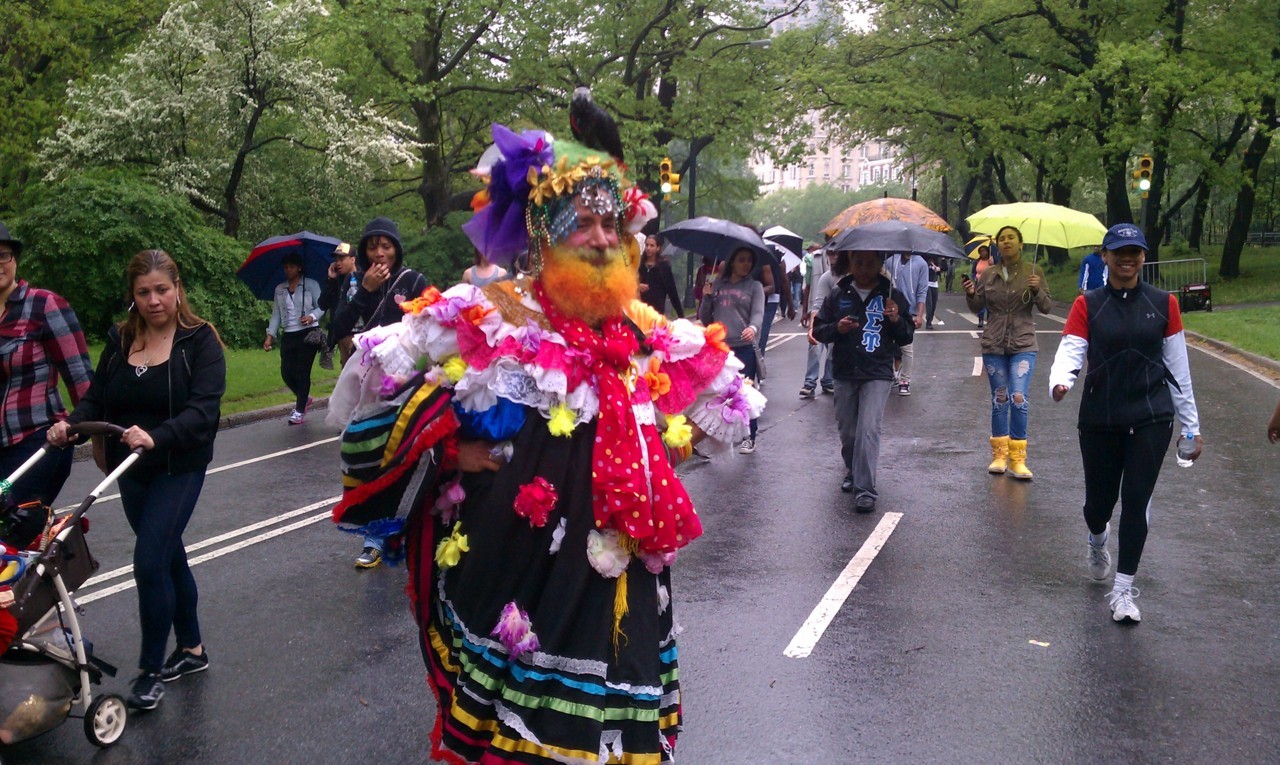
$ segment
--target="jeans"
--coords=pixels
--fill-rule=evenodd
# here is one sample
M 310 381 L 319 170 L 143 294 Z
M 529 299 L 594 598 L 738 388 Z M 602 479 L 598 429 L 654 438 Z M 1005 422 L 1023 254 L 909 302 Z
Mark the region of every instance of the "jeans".
M 70 473 L 74 453 L 71 447 L 59 449 L 50 447 L 50 453 L 46 454 L 20 478 L 13 485 L 10 496 L 17 505 L 32 501 L 38 501 L 45 505 L 52 505 Z M 0 479 L 6 478 L 45 445 L 48 428 L 44 427 L 29 434 L 17 443 L 0 449 Z
M 758 340 L 758 346 L 762 355 L 765 353 L 770 331 L 780 303 L 775 302 L 771 303 L 766 302 L 763 318 Z
M 118 483 L 125 515 L 136 537 L 133 560 L 135 582 L 137 586 L 142 635 L 139 669 L 148 672 L 159 672 L 164 660 L 170 630 L 174 631 L 179 648 L 194 648 L 202 644 L 197 616 L 198 590 L 187 560 L 182 535 L 197 503 L 205 478 L 205 468 L 173 475 L 142 470 L 122 476 Z
M 890 380 L 837 380 L 835 384 L 835 410 L 841 442 L 841 457 L 853 480 L 855 497 L 878 498 L 875 483 L 883 416 L 891 385 Z
M 1025 440 L 1027 436 L 1028 412 L 1028 393 L 1036 361 L 1036 351 L 1009 354 L 982 354 L 992 394 L 991 436 L 996 437 L 1008 436 L 1015 440 Z
M 797 315 L 803 312 L 801 310 L 803 293 L 803 282 L 792 282 L 791 286 L 792 294 L 792 303 L 796 308 Z
M 744 378 L 749 379 L 758 384 L 758 368 L 756 356 L 756 349 L 752 344 L 743 346 L 731 346 L 731 350 L 743 364 L 743 368 L 740 373 Z M 757 435 L 758 419 L 753 418 L 750 422 L 750 438 L 754 441 Z
M 282 333 L 280 348 L 281 376 L 286 385 L 295 396 L 296 401 L 295 408 L 300 412 L 305 412 L 309 397 L 312 369 L 319 347 L 305 343 L 303 338 L 310 331 L 309 327 L 303 330 Z
M 804 381 L 804 387 L 813 388 L 817 386 L 820 365 L 822 368 L 822 375 L 821 384 L 824 389 L 832 388 L 834 384 L 832 375 L 833 371 L 831 345 L 820 343 L 808 346 L 806 371 Z M 826 357 L 825 364 L 821 364 L 824 353 Z

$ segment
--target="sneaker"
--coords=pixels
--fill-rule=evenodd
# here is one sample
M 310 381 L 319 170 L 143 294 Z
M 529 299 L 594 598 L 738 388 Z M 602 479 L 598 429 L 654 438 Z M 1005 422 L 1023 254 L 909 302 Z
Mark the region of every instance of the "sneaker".
M 290 412 L 288 420 L 288 425 L 299 425 L 304 423 L 305 419 L 304 413 L 295 409 Z
M 171 682 L 184 675 L 198 673 L 208 669 L 209 661 L 207 650 L 203 650 L 201 655 L 197 656 L 181 648 L 176 648 L 164 663 L 160 672 L 161 679 L 165 682 Z
M 936 320 L 935 319 L 935 324 L 939 326 L 945 326 L 945 322 L 940 319 Z
M 860 514 L 867 514 L 875 512 L 876 508 L 876 499 L 869 495 L 861 495 L 855 501 L 855 511 Z
M 1110 575 L 1111 557 L 1106 548 L 1105 538 L 1101 545 L 1095 545 L 1092 541 L 1088 542 L 1088 562 L 1090 575 L 1094 580 L 1103 581 Z
M 1141 593 L 1135 586 L 1125 590 L 1114 590 L 1107 595 L 1112 612 L 1112 617 L 1115 622 L 1127 622 L 1137 623 L 1141 621 L 1141 614 L 1133 600 Z
M 755 440 L 748 438 L 742 441 L 739 447 L 739 453 L 744 455 L 753 454 L 755 450 Z
M 373 547 L 365 547 L 362 552 L 355 560 L 355 568 L 368 569 L 378 566 L 382 560 L 382 555 L 380 551 Z
M 319 365 L 321 369 L 328 370 L 334 370 L 334 355 L 332 350 L 326 348 L 320 352 L 319 359 Z
M 145 672 L 137 677 L 133 683 L 127 702 L 129 708 L 140 710 L 153 710 L 158 706 L 164 694 L 164 684 L 160 674 Z
M 841 484 L 841 491 L 845 493 L 849 493 L 853 491 L 854 483 L 851 473 L 847 473 Z
M 898 394 L 901 396 L 909 396 L 910 394 L 909 383 L 903 383 L 898 384 Z
M 825 383 L 822 387 L 822 393 L 830 395 L 834 393 L 834 385 L 825 385 Z
M 933 330 L 933 325 L 927 323 L 925 327 L 926 330 Z
M 799 395 L 800 397 L 806 399 L 811 399 L 815 397 L 815 387 L 810 385 L 806 385 L 801 388 Z

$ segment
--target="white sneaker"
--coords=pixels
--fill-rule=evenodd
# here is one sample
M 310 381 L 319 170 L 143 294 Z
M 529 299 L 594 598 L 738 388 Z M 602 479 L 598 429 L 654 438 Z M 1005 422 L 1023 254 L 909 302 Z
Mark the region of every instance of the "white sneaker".
M 1088 541 L 1088 563 L 1090 575 L 1094 580 L 1100 581 L 1104 580 L 1109 576 L 1111 568 L 1111 557 L 1106 548 L 1106 543 L 1105 539 L 1109 537 L 1109 524 L 1106 532 L 1104 532 L 1104 542 L 1100 545 L 1095 545 L 1092 541 Z
M 304 423 L 304 413 L 294 409 L 289 416 L 288 421 L 288 425 L 298 425 Z
M 742 441 L 739 449 L 739 453 L 744 455 L 753 454 L 755 450 L 755 443 L 753 439 L 747 438 Z
M 1140 591 L 1135 586 L 1125 590 L 1114 590 L 1107 595 L 1112 612 L 1112 617 L 1115 622 L 1123 622 L 1128 621 L 1136 623 L 1141 621 L 1140 611 L 1134 602 L 1134 598 L 1139 597 Z
M 936 319 L 934 323 L 939 326 L 945 326 L 945 322 L 940 319 Z

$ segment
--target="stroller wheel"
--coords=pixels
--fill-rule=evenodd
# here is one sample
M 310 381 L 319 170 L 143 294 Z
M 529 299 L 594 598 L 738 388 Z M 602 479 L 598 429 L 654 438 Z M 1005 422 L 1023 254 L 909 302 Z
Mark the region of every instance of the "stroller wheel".
M 127 722 L 127 708 L 122 697 L 113 694 L 99 696 L 92 701 L 87 710 L 84 719 L 85 733 L 90 742 L 99 747 L 108 747 L 116 743 L 123 733 Z

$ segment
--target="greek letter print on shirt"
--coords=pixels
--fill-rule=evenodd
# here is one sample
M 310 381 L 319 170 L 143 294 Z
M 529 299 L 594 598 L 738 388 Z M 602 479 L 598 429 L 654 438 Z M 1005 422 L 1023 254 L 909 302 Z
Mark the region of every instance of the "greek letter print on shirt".
M 884 299 L 882 295 L 875 295 L 867 304 L 865 310 L 867 320 L 862 329 L 862 335 L 861 344 L 868 353 L 874 353 L 879 347 L 881 343 L 881 332 L 883 327 L 884 305 Z

